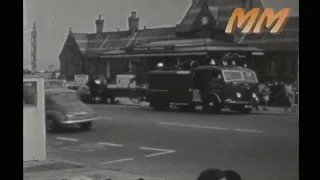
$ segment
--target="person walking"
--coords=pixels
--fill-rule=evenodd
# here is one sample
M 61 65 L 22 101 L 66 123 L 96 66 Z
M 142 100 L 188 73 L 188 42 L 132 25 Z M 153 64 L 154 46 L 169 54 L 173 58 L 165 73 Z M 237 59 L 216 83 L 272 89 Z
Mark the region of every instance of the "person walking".
M 98 94 L 98 88 L 99 88 L 97 83 L 95 82 L 95 78 L 92 76 L 90 76 L 87 85 L 89 87 L 90 91 L 90 97 L 92 102 L 94 101 L 93 97 L 94 99 Z
M 265 83 L 263 87 L 261 89 L 260 93 L 262 97 L 263 101 L 263 110 L 267 111 L 268 109 L 267 107 L 269 102 L 269 98 L 271 93 L 269 86 L 269 83 Z
M 285 85 L 285 94 L 288 100 L 288 102 L 290 106 L 292 112 L 296 111 L 295 110 L 295 93 L 294 93 L 292 85 Z

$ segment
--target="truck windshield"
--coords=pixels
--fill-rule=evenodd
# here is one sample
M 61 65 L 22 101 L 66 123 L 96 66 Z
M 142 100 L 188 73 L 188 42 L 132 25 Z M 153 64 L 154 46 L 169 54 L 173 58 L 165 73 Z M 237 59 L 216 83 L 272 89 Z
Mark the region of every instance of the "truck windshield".
M 257 80 L 256 75 L 254 71 L 245 71 L 229 70 L 224 70 L 223 73 L 224 78 L 226 82 L 231 81 L 242 81 L 257 82 Z

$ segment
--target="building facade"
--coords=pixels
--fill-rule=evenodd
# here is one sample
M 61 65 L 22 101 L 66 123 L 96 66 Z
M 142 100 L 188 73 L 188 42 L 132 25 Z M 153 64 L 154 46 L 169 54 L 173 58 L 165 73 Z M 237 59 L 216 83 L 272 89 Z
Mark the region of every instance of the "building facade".
M 259 78 L 262 82 L 274 78 L 278 78 L 282 80 L 291 81 L 296 78 L 296 55 L 298 51 L 298 34 L 299 30 L 298 26 L 299 18 L 295 16 L 290 18 L 284 31 L 278 35 L 270 35 L 267 33 L 260 35 L 244 35 L 240 34 L 232 35 L 228 35 L 224 33 L 225 28 L 233 10 L 237 7 L 268 7 L 268 5 L 251 1 L 237 0 L 194 0 L 186 14 L 178 25 L 170 27 L 160 28 L 139 28 L 139 18 L 134 11 L 128 19 L 129 29 L 124 31 L 103 32 L 104 21 L 100 17 L 95 21 L 96 25 L 96 33 L 74 33 L 70 28 L 69 33 L 61 52 L 59 56 L 60 64 L 60 72 L 69 80 L 73 79 L 74 74 L 104 75 L 110 79 L 115 79 L 116 74 L 122 73 L 130 71 L 142 77 L 146 71 L 154 68 L 158 62 L 162 62 L 173 65 L 185 60 L 195 59 L 204 64 L 208 63 L 211 58 L 218 59 L 228 52 L 238 52 L 244 56 L 238 60 L 237 64 L 247 63 L 252 68 L 256 70 Z

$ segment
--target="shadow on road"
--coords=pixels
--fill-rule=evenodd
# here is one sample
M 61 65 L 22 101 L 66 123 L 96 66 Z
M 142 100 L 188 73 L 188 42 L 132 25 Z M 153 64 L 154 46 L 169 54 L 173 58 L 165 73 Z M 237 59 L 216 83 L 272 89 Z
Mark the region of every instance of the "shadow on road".
M 51 132 L 48 134 L 76 134 L 78 133 L 83 134 L 87 133 L 87 134 L 91 133 L 95 131 L 95 130 L 94 126 L 92 129 L 88 130 L 84 130 L 76 126 L 72 127 L 67 127 L 61 128 L 57 130 L 53 131 L 55 132 Z

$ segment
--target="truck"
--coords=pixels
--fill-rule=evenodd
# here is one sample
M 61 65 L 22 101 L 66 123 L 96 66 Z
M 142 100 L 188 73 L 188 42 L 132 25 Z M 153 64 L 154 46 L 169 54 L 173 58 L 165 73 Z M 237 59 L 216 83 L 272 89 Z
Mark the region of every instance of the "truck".
M 184 111 L 193 111 L 196 106 L 201 106 L 203 111 L 207 112 L 220 113 L 223 108 L 227 108 L 238 111 L 241 113 L 250 113 L 254 107 L 258 106 L 259 100 L 257 95 L 258 91 L 258 80 L 255 72 L 248 68 L 231 64 L 229 65 L 223 64 L 219 65 L 213 64 L 198 66 L 188 69 L 166 69 L 160 68 L 147 72 L 148 86 L 145 101 L 149 102 L 151 107 L 157 110 L 168 110 L 171 105 L 175 106 Z

